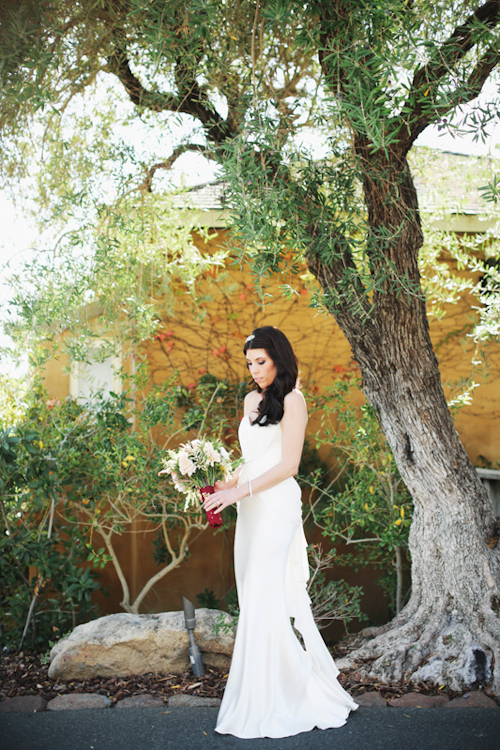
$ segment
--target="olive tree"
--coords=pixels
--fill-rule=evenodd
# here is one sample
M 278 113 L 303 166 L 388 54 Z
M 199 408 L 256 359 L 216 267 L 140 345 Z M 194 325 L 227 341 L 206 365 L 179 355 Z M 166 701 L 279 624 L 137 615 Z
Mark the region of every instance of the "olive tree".
M 4 3 L 2 83 L 4 91 L 0 120 L 7 142 L 18 143 L 20 129 L 32 117 L 42 118 L 49 130 L 54 119 L 63 116 L 68 102 L 98 80 L 115 80 L 133 105 L 138 118 L 152 118 L 159 131 L 173 119 L 184 122 L 187 134 L 141 170 L 140 190 L 153 191 L 158 174 L 188 150 L 196 150 L 224 166 L 233 213 L 234 240 L 259 279 L 281 272 L 293 294 L 293 278 L 303 262 L 322 288 L 314 302 L 338 322 L 360 367 L 365 395 L 377 416 L 404 481 L 413 496 L 414 513 L 409 542 L 412 561 L 412 592 L 408 603 L 391 623 L 364 634 L 366 640 L 349 658 L 377 678 L 425 680 L 458 689 L 481 683 L 500 688 L 500 624 L 500 563 L 492 505 L 454 429 L 431 342 L 418 260 L 423 238 L 417 195 L 407 158 L 417 138 L 430 124 L 474 130 L 480 138 L 498 108 L 494 97 L 467 113 L 460 108 L 476 100 L 500 61 L 500 8 L 497 1 L 430 0 L 260 0 L 229 3 L 224 0 L 57 0 L 49 5 L 28 1 Z M 11 171 L 22 162 L 8 148 L 4 157 Z M 322 146 L 321 158 L 307 146 L 314 140 Z M 491 198 L 497 198 L 497 182 L 488 188 Z

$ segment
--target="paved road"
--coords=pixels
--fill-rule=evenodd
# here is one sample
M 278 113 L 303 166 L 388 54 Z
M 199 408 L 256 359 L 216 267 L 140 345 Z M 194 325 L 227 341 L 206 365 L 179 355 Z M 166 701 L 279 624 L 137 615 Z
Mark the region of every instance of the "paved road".
M 306 750 L 500 750 L 500 709 L 420 709 L 366 708 L 360 707 L 343 728 L 324 731 L 314 731 L 279 740 L 262 739 L 244 740 L 213 733 L 218 708 L 188 708 L 184 709 L 138 708 L 118 711 L 110 709 L 53 711 L 29 714 L 13 713 L 0 716 L 0 747 L 4 750 L 199 750 Z

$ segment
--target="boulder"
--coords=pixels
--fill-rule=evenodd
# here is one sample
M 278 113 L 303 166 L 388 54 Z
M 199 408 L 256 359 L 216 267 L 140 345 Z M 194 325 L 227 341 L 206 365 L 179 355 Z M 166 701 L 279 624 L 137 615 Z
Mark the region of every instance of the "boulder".
M 146 615 L 122 613 L 105 616 L 76 627 L 70 635 L 57 643 L 51 650 L 49 676 L 53 679 L 59 678 L 63 680 L 88 679 L 96 676 L 111 677 L 146 674 L 151 672 L 164 674 L 185 672 L 190 667 L 189 652 L 189 640 L 182 611 Z M 205 665 L 229 668 L 234 642 L 234 635 L 231 629 L 232 617 L 220 611 L 203 608 L 196 610 L 195 636 Z M 226 626 L 217 633 L 217 626 L 222 620 Z
M 202 654 L 203 661 L 205 665 L 225 669 L 229 669 L 233 652 L 236 627 L 234 620 L 227 612 L 205 608 L 196 609 L 196 619 L 195 640 Z

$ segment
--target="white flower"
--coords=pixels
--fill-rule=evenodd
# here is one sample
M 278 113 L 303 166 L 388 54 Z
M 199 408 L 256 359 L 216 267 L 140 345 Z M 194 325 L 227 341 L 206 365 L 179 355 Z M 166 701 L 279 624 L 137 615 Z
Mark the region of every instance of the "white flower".
M 172 475 L 174 469 L 175 469 L 177 457 L 170 452 L 167 459 L 163 459 L 162 464 L 163 462 L 163 469 L 158 472 L 159 475 L 168 474 Z
M 180 452 L 178 461 L 181 474 L 191 476 L 195 472 L 196 468 L 195 464 L 193 462 L 189 457 L 186 451 L 184 450 Z
M 176 489 L 181 492 L 185 493 L 186 492 L 186 488 L 178 476 L 174 471 L 170 472 L 175 489 Z
M 216 451 L 211 443 L 207 442 L 203 447 L 204 452 L 209 460 L 211 466 L 216 462 L 221 462 L 221 456 L 217 450 Z
M 190 489 L 187 493 L 186 500 L 184 506 L 184 512 L 191 506 L 199 506 L 200 498 L 199 494 L 196 490 Z

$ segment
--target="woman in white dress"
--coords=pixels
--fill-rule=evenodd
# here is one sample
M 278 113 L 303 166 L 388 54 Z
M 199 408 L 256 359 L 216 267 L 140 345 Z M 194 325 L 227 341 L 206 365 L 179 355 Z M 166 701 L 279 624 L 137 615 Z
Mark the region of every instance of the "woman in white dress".
M 245 340 L 244 351 L 255 389 L 245 397 L 244 414 L 239 431 L 244 463 L 229 482 L 216 484 L 216 492 L 205 499 L 205 508 L 220 511 L 234 503 L 239 503 L 235 537 L 235 571 L 240 613 L 231 668 L 216 727 L 217 732 L 245 738 L 290 736 L 316 727 L 323 729 L 342 726 L 357 704 L 337 681 L 338 671 L 313 620 L 306 585 L 309 573 L 305 538 L 302 526 L 300 489 L 294 478 L 299 466 L 307 421 L 307 410 L 304 398 L 297 386 L 298 369 L 296 357 L 286 336 L 273 326 L 258 328 Z M 304 640 L 304 648 L 295 635 L 290 619 Z

